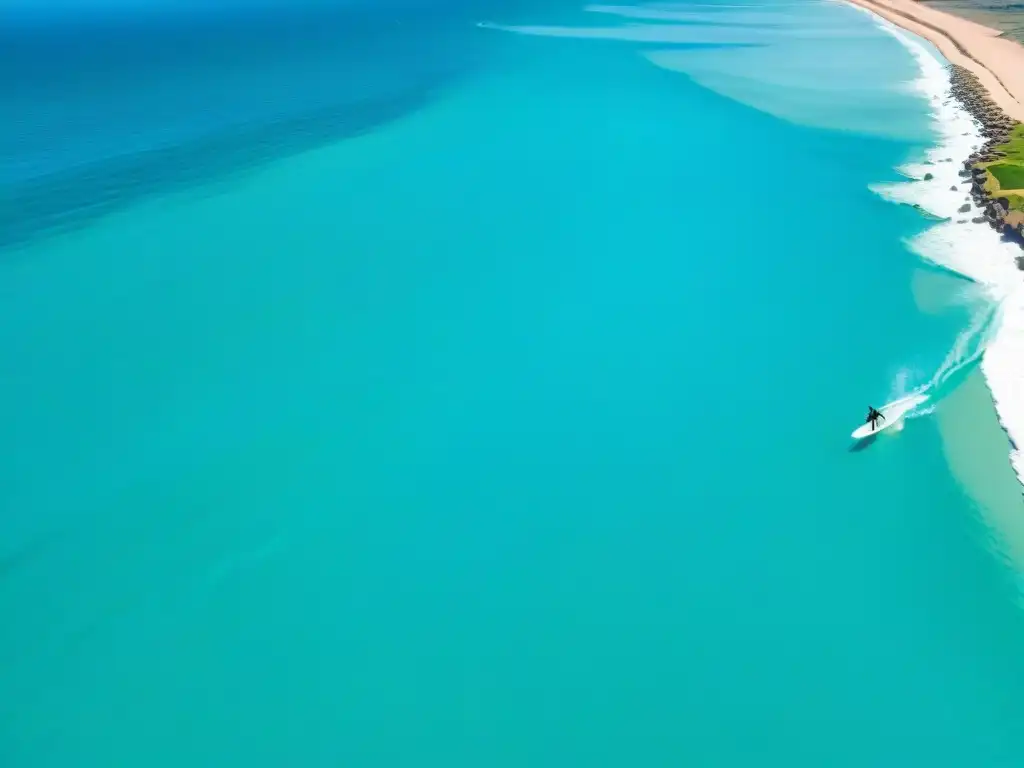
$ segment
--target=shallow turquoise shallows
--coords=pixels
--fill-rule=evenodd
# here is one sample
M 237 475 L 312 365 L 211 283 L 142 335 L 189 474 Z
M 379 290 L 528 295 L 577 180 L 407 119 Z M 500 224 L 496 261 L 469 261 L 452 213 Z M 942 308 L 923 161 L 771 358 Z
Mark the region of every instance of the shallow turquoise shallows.
M 903 86 L 917 71 L 901 45 L 848 7 L 811 4 L 761 7 L 811 25 L 792 57 L 765 31 L 763 80 L 738 84 L 727 63 L 733 40 L 710 43 L 585 38 L 459 25 L 471 61 L 398 116 L 317 146 L 140 196 L 62 232 L 25 234 L 0 261 L 0 763 L 9 768 L 424 766 L 994 768 L 1024 765 L 1024 617 L 1019 606 L 1013 526 L 1024 510 L 980 370 L 969 368 L 935 395 L 936 410 L 860 451 L 848 437 L 867 409 L 933 377 L 978 306 L 969 282 L 925 265 L 902 244 L 930 223 L 868 190 L 931 141 L 926 105 Z M 815 113 L 798 89 L 828 86 L 807 64 L 836 41 L 821 29 L 844 29 L 850 79 Z M 534 27 L 616 27 L 631 22 L 563 8 L 475 21 Z M 653 49 L 705 57 L 667 67 Z M 853 133 L 834 125 L 846 112 L 862 120 Z

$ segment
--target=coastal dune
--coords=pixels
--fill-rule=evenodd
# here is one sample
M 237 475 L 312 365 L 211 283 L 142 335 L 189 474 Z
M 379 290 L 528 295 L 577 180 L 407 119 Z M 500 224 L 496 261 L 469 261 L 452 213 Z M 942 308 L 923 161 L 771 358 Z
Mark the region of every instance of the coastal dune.
M 935 45 L 950 62 L 972 72 L 997 106 L 1008 116 L 1024 123 L 1024 46 L 1004 37 L 998 30 L 934 9 L 913 0 L 848 0 L 853 4 L 868 9 L 892 23 L 926 39 Z

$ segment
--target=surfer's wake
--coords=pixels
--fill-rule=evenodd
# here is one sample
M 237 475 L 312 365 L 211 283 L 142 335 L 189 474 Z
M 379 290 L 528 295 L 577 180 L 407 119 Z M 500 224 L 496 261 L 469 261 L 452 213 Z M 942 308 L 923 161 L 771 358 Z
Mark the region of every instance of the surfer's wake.
M 941 399 L 958 385 L 981 359 L 990 339 L 992 330 L 999 326 L 996 322 L 1000 308 L 998 304 L 985 307 L 975 315 L 969 326 L 958 335 L 951 349 L 927 383 L 914 389 L 908 389 L 908 372 L 904 370 L 897 375 L 892 392 L 886 404 L 879 409 L 885 420 L 875 425 L 864 424 L 852 433 L 852 437 L 859 439 L 873 436 L 886 429 L 901 430 L 905 420 L 931 414 Z

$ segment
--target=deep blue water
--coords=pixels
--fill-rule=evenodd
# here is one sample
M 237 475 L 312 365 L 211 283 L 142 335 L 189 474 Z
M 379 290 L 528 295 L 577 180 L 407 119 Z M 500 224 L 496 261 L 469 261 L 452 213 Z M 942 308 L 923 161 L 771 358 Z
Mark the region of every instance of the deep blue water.
M 17 118 L 0 128 L 0 181 L 13 189 L 13 200 L 0 215 L 0 245 L 14 245 L 32 239 L 37 233 L 77 226 L 140 199 L 222 178 L 275 158 L 371 130 L 423 107 L 444 84 L 475 68 L 476 46 L 464 33 L 470 17 L 464 8 L 445 14 L 354 7 L 301 13 L 284 11 L 157 18 L 126 16 L 80 23 L 13 25 L 0 34 L 10 71 L 21 73 L 5 82 L 5 96 Z
M 760 111 L 642 58 L 650 44 L 514 35 L 475 22 L 588 25 L 593 16 L 567 7 L 460 7 L 448 13 L 398 13 L 358 23 L 245 23 L 120 34 L 100 50 L 78 49 L 80 83 L 61 66 L 10 87 L 17 103 L 45 132 L 4 125 L 3 180 L 14 201 L 0 272 L 0 510 L 0 752 L 6 765 L 569 765 L 1006 766 L 1020 762 L 1024 633 L 1013 564 L 998 556 L 980 497 L 951 470 L 950 439 L 992 448 L 993 434 L 942 428 L 939 415 L 910 420 L 901 434 L 854 452 L 846 438 L 868 403 L 885 401 L 903 370 L 920 384 L 938 367 L 968 319 L 961 306 L 923 313 L 912 287 L 924 279 L 952 298 L 968 284 L 922 266 L 900 241 L 928 224 L 868 191 L 917 148 L 906 137 L 833 131 Z M 913 69 L 900 47 L 861 20 L 852 40 L 894 63 L 861 72 L 855 98 L 902 83 Z M 926 133 L 925 109 L 908 96 L 900 121 Z M 995 420 L 984 398 L 964 405 L 976 421 Z M 996 465 L 986 482 L 1014 483 L 1009 467 Z M 779 84 L 768 96 L 788 106 L 792 86 Z

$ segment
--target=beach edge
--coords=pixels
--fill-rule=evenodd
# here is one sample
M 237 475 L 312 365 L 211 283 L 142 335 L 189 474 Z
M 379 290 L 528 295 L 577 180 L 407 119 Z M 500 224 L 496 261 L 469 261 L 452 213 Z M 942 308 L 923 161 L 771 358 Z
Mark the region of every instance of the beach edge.
M 932 89 L 929 94 L 942 141 L 926 155 L 927 159 L 907 167 L 910 181 L 874 189 L 892 202 L 915 201 L 926 209 L 950 217 L 948 222 L 909 242 L 911 249 L 926 260 L 947 267 L 982 285 L 992 301 L 998 318 L 994 332 L 985 343 L 981 369 L 998 421 L 1008 441 L 1009 462 L 1024 493 L 1024 399 L 1020 395 L 1021 368 L 1019 351 L 1024 347 L 1024 258 L 1019 253 L 1024 241 L 1024 226 L 1014 227 L 1015 219 L 1009 216 L 998 186 L 991 188 L 988 167 L 1005 155 L 1007 134 L 1011 132 L 1018 144 L 1024 125 L 1015 118 L 1019 111 L 1004 109 L 1008 96 L 1004 88 L 1001 102 L 993 98 L 985 79 L 1002 84 L 984 64 L 959 48 L 957 38 L 939 27 L 916 24 L 914 18 L 888 12 L 889 5 L 917 6 L 913 0 L 846 0 L 847 4 L 869 14 L 915 51 L 897 29 L 932 44 L 945 61 L 944 90 Z M 958 28 L 962 25 L 976 28 L 990 44 L 1000 32 L 942 13 Z M 937 189 L 916 191 L 917 186 L 951 184 L 949 200 L 935 198 Z M 972 231 L 967 206 L 962 204 L 964 192 L 983 215 L 972 218 L 972 224 L 988 224 Z M 1002 40 L 1013 46 L 1021 61 L 1020 79 L 1024 82 L 1024 46 Z M 942 161 L 963 163 L 956 177 L 949 174 Z M 954 116 L 958 111 L 973 127 Z M 953 233 L 957 228 L 967 226 L 960 236 Z
M 890 22 L 929 41 L 939 49 L 949 62 L 971 72 L 992 101 L 1011 119 L 1024 123 L 1024 46 L 1004 37 L 999 31 L 951 14 L 924 6 L 914 0 L 845 0 L 850 3 L 870 11 Z

